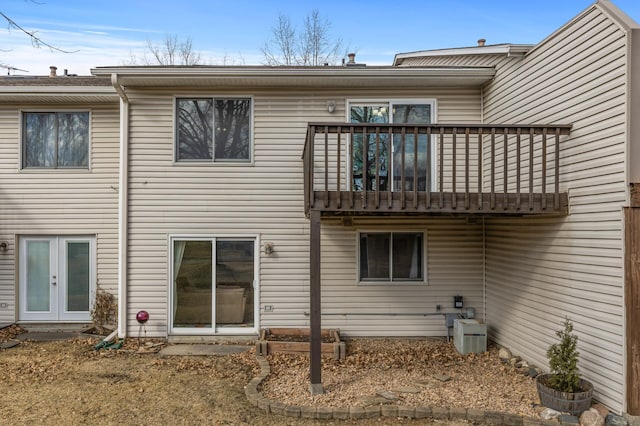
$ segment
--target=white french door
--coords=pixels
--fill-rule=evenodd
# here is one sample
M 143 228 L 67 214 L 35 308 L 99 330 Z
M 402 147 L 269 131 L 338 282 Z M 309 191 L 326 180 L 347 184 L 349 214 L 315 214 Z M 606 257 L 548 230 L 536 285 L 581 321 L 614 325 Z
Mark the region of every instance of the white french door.
M 19 271 L 19 319 L 23 321 L 90 321 L 91 298 L 95 293 L 95 236 L 29 236 L 20 238 L 19 248 L 20 252 Z

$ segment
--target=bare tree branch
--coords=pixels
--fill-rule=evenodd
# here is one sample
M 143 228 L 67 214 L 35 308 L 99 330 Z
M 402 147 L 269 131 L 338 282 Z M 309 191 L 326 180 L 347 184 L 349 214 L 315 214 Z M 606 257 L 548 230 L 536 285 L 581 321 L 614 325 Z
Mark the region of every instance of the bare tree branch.
M 184 42 L 179 41 L 177 35 L 166 35 L 165 39 L 159 44 L 147 39 L 147 51 L 140 57 L 130 53 L 130 64 L 134 65 L 138 64 L 143 65 L 198 65 L 203 63 L 200 52 L 194 52 L 191 38 L 187 38 Z
M 8 29 L 17 29 L 25 34 L 30 37 L 32 44 L 35 48 L 46 47 L 52 51 L 56 51 L 64 53 L 75 53 L 78 51 L 68 51 L 52 45 L 48 43 L 43 40 L 38 36 L 36 31 L 30 31 L 21 26 L 16 22 L 8 16 L 2 12 L 0 12 L 0 16 L 1 16 L 7 21 Z
M 343 46 L 343 42 L 341 38 L 332 39 L 330 35 L 331 23 L 320 15 L 320 12 L 316 9 L 307 16 L 303 24 L 303 30 L 299 33 L 292 24 L 288 16 L 280 14 L 276 25 L 272 29 L 272 38 L 266 42 L 261 49 L 264 59 L 264 63 L 268 65 L 287 65 L 318 66 L 327 63 L 336 65 L 340 59 Z

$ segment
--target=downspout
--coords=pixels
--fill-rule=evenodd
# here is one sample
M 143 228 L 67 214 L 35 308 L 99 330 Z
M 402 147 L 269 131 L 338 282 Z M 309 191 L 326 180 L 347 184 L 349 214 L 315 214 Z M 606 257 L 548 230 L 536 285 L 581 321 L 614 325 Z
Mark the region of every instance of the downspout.
M 486 233 L 485 218 L 483 215 L 482 220 L 482 270 L 483 292 L 483 321 L 486 325 L 487 319 L 487 297 L 486 292 L 487 294 L 486 285 Z
M 128 148 L 129 108 L 129 100 L 121 84 L 119 83 L 117 74 L 113 73 L 111 76 L 111 81 L 114 88 L 120 97 L 120 136 L 119 169 L 118 212 L 118 328 L 117 330 L 119 339 L 126 337 L 127 331 L 127 269 L 128 217 L 127 213 L 128 209 Z

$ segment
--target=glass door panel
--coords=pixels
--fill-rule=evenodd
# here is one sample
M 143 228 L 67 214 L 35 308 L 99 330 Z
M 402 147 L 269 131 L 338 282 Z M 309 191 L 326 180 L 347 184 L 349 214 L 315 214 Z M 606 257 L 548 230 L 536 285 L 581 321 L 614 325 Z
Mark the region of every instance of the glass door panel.
M 90 312 L 90 285 L 91 267 L 90 245 L 89 241 L 82 241 L 78 242 L 67 242 L 66 253 L 66 312 Z
M 402 185 L 403 155 L 404 157 L 404 190 L 413 191 L 417 184 L 417 191 L 425 191 L 427 183 L 427 174 L 431 166 L 428 162 L 428 151 L 432 148 L 426 135 L 418 135 L 417 145 L 413 134 L 409 133 L 404 136 L 396 134 L 393 139 L 393 191 L 401 191 Z M 392 122 L 403 124 L 431 124 L 431 104 L 393 104 L 392 109 Z M 417 180 L 414 173 L 417 165 Z M 433 160 L 433 149 L 430 156 Z
M 216 326 L 221 327 L 254 327 L 254 292 L 253 288 L 254 278 L 254 241 L 238 241 L 216 240 Z
M 354 191 L 373 190 L 377 187 L 381 191 L 387 191 L 389 169 L 388 134 L 382 134 L 378 136 L 374 134 L 356 134 L 352 135 L 353 154 L 352 165 L 353 187 Z M 355 123 L 389 123 L 389 112 L 388 103 L 378 105 L 351 105 L 350 110 L 350 122 Z M 376 172 L 377 166 L 379 178 L 376 183 Z M 364 163 L 366 159 L 366 173 L 364 173 Z M 365 146 L 366 148 L 366 158 L 365 157 Z
M 173 298 L 174 304 L 173 327 L 184 328 L 213 328 L 212 318 L 213 314 L 212 305 L 212 241 L 181 241 L 175 240 L 174 245 L 174 266 L 173 270 L 174 278 L 174 291 Z
M 25 313 L 37 313 L 54 316 L 56 313 L 52 311 L 52 300 L 55 296 L 53 289 L 55 289 L 55 277 L 52 270 L 53 265 L 51 261 L 52 253 L 50 240 L 25 240 L 26 250 L 26 267 L 24 271 L 25 279 L 25 294 L 26 302 Z M 45 319 L 42 315 L 39 319 Z

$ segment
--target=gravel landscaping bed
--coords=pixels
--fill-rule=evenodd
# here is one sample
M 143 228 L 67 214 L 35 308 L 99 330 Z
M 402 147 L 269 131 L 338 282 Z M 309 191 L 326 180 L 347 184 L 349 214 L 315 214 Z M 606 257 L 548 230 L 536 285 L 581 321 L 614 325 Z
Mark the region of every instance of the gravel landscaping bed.
M 325 394 L 311 396 L 309 389 L 309 356 L 273 353 L 267 357 L 271 367 L 271 374 L 262 382 L 261 391 L 265 397 L 290 405 L 305 406 L 346 407 L 394 404 L 402 406 L 454 407 L 504 413 L 537 418 L 535 407 L 539 402 L 535 385 L 535 380 L 510 364 L 502 362 L 498 355 L 498 348 L 490 345 L 489 350 L 482 354 L 460 355 L 452 344 L 443 339 L 347 339 L 347 357 L 343 360 L 323 358 L 322 378 Z

